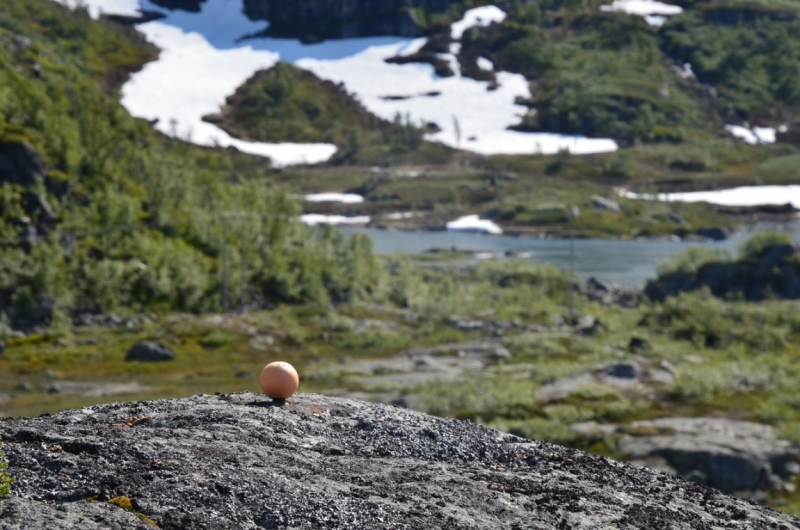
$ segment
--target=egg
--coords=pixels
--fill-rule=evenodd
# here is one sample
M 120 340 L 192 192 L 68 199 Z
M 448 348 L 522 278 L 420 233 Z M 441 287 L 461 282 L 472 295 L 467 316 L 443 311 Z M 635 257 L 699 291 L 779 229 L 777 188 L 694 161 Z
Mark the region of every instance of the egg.
M 264 394 L 273 399 L 287 399 L 295 393 L 299 385 L 299 377 L 294 367 L 290 364 L 286 362 L 274 362 L 265 366 L 260 375 L 260 386 Z

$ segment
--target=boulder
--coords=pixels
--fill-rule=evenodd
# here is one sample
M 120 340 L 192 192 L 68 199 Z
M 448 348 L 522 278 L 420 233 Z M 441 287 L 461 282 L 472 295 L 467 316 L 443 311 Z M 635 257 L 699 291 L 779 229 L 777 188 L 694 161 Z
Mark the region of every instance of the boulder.
M 591 277 L 585 284 L 584 291 L 588 299 L 599 303 L 606 306 L 615 305 L 619 305 L 625 307 L 637 307 L 640 302 L 643 289 L 639 286 L 629 285 L 624 285 Z
M 173 360 L 175 356 L 174 352 L 169 348 L 159 343 L 148 341 L 143 341 L 136 344 L 127 352 L 126 361 L 155 362 L 163 362 Z
M 589 315 L 584 315 L 576 318 L 574 321 L 574 332 L 587 336 L 592 336 L 602 330 L 602 324 L 600 320 L 593 316 Z
M 0 530 L 152 528 L 146 520 L 165 530 L 193 528 L 272 529 L 520 529 L 554 529 L 685 530 L 709 529 L 752 530 L 797 528 L 797 519 L 665 474 L 546 443 L 525 440 L 465 421 L 442 419 L 397 407 L 299 393 L 281 404 L 249 393 L 157 401 L 99 405 L 35 419 L 0 419 L 0 430 L 11 473 L 16 479 L 9 497 L 0 499 Z
M 731 493 L 742 493 L 791 488 L 794 476 L 800 473 L 800 455 L 790 442 L 777 439 L 771 426 L 722 418 L 665 418 L 656 420 L 635 422 L 629 426 L 629 430 L 655 433 L 647 436 L 624 436 L 618 443 L 618 450 L 633 460 L 644 461 L 653 457 L 662 457 L 677 474 L 689 480 Z
M 58 218 L 56 214 L 44 195 L 38 189 L 45 173 L 45 168 L 40 158 L 31 145 L 26 142 L 8 142 L 0 141 L 0 181 L 21 186 L 26 190 L 24 197 L 26 213 L 32 216 L 39 217 L 44 221 L 51 222 Z
M 793 244 L 776 244 L 766 248 L 763 254 L 760 258 L 755 273 L 757 275 L 762 275 L 769 274 L 787 258 L 793 255 L 798 250 Z
M 537 391 L 539 398 L 544 402 L 557 401 L 588 388 L 599 385 L 611 387 L 630 398 L 653 398 L 655 394 L 655 387 L 674 382 L 674 373 L 659 364 L 642 360 L 620 362 L 604 363 L 595 366 L 591 372 L 563 378 L 554 382 L 541 386 Z
M 621 212 L 620 205 L 616 201 L 598 196 L 592 196 L 592 206 L 600 209 L 614 212 L 618 213 Z
M 698 236 L 716 241 L 721 241 L 727 239 L 729 234 L 726 229 L 718 227 L 709 227 L 705 228 L 701 228 L 696 231 Z
M 669 296 L 674 296 L 681 292 L 689 292 L 708 287 L 714 296 L 724 298 L 743 299 L 749 301 L 761 301 L 768 298 L 795 299 L 800 298 L 800 274 L 798 261 L 792 258 L 797 255 L 798 249 L 795 245 L 781 243 L 769 246 L 754 259 L 729 262 L 714 262 L 703 265 L 695 273 L 677 272 L 661 276 L 657 279 L 648 281 L 644 293 L 651 300 L 661 302 Z

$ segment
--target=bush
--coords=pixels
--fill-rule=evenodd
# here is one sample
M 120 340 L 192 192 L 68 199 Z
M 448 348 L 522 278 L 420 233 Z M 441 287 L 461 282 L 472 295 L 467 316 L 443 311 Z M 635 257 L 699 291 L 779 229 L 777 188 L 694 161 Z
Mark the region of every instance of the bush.
M 748 260 L 757 260 L 763 257 L 766 251 L 772 246 L 780 244 L 791 244 L 792 240 L 789 234 L 778 232 L 761 232 L 753 235 L 741 244 L 739 248 L 739 254 L 741 259 Z
M 690 247 L 679 253 L 676 253 L 657 265 L 657 271 L 660 277 L 678 273 L 683 274 L 694 274 L 704 265 L 708 263 L 719 262 L 726 262 L 730 260 L 731 256 L 729 252 L 723 249 L 700 247 Z

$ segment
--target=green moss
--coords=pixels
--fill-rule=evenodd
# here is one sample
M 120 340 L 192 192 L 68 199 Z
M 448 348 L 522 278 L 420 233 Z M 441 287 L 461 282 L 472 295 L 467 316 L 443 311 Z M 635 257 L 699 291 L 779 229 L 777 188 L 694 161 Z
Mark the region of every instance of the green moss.
M 10 492 L 11 485 L 13 484 L 14 480 L 6 471 L 8 465 L 5 460 L 5 456 L 2 450 L 2 445 L 0 442 L 0 497 L 8 495 Z
M 132 502 L 130 498 L 126 496 L 121 496 L 119 497 L 113 498 L 107 501 L 108 503 L 119 507 L 127 511 L 132 511 L 133 507 Z

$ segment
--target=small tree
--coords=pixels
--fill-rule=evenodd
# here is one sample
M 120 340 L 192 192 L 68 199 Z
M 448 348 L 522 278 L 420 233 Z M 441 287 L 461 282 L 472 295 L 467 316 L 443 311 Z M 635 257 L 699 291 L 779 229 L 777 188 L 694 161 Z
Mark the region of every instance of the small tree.
M 2 450 L 2 444 L 0 444 L 0 497 L 4 496 L 9 494 L 11 485 L 14 481 L 13 478 L 4 470 L 7 468 L 7 464 L 5 460 L 5 456 Z

